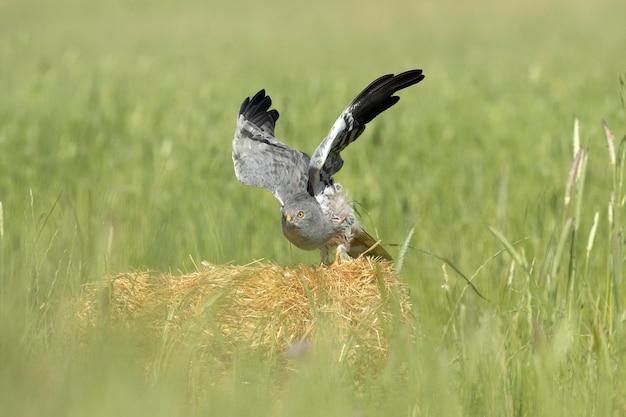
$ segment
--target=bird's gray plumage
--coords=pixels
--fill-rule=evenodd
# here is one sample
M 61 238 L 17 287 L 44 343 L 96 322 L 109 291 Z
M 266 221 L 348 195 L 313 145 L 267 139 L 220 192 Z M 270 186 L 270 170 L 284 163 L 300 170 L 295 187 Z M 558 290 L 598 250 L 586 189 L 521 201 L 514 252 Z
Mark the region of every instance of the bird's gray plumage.
M 371 255 L 392 259 L 382 247 L 375 247 L 377 242 L 360 226 L 350 203 L 342 192 L 340 185 L 335 183 L 333 177 L 344 165 L 340 152 L 361 135 L 367 123 L 398 102 L 399 97 L 392 95 L 400 90 L 420 82 L 424 77 L 421 70 L 412 70 L 397 75 L 389 74 L 376 79 L 357 95 L 336 120 L 328 134 L 310 157 L 305 153 L 289 148 L 274 136 L 275 124 L 279 117 L 278 110 L 270 110 L 271 100 L 262 89 L 251 98 L 246 98 L 240 107 L 232 149 L 232 155 L 236 176 L 244 184 L 269 189 L 279 201 L 281 206 L 283 233 L 295 245 L 304 250 L 320 249 L 323 257 L 327 261 L 329 248 L 337 245 L 338 255 L 344 251 L 354 258 L 371 248 Z
M 332 181 L 332 176 L 340 170 L 343 165 L 343 160 L 339 153 L 359 137 L 365 129 L 366 125 L 378 115 L 398 102 L 400 97 L 392 95 L 396 92 L 419 82 L 424 78 L 421 70 L 413 70 L 396 75 L 388 74 L 380 77 L 372 82 L 356 96 L 336 120 L 327 136 L 316 149 L 311 158 L 309 170 L 309 193 L 314 194 L 321 192 L 325 183 Z
M 271 98 L 265 95 L 265 90 L 260 90 L 252 99 L 246 98 L 240 108 L 235 135 L 232 148 L 232 156 L 237 177 L 243 184 L 265 188 L 272 192 L 282 205 L 292 196 L 305 188 L 308 182 L 308 168 L 310 159 L 308 155 L 288 147 L 274 137 L 274 127 L 279 115 L 278 110 L 268 110 L 271 105 Z

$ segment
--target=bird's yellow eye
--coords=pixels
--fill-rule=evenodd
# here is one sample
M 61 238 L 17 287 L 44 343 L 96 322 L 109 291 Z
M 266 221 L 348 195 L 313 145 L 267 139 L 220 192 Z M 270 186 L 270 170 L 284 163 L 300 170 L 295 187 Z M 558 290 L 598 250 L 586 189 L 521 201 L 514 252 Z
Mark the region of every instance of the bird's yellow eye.
M 297 214 L 298 219 L 299 218 L 303 218 L 305 214 L 303 211 L 299 211 Z

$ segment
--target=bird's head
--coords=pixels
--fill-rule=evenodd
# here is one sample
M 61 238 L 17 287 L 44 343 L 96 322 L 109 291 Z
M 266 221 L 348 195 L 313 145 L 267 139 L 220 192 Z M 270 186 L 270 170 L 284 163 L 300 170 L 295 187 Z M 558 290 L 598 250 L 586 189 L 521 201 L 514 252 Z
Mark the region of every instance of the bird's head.
M 303 220 L 306 215 L 305 211 L 303 210 L 299 210 L 294 214 L 292 214 L 292 212 L 285 213 L 283 216 L 283 220 L 284 220 L 286 224 L 292 225 L 296 228 L 299 223 L 302 218 Z M 296 219 L 301 219 L 299 220 Z
M 316 199 L 307 194 L 302 194 L 284 204 L 281 209 L 283 233 L 293 244 L 301 249 L 308 250 L 316 249 L 327 243 L 328 237 L 330 230 L 329 221 L 324 215 Z

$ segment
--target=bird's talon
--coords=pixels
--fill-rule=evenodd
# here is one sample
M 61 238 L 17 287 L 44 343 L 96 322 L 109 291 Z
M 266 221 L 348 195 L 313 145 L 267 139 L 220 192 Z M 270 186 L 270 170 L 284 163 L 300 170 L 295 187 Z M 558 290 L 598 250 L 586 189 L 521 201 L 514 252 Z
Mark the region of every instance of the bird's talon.
M 329 265 L 329 269 L 336 269 L 339 267 L 341 258 L 341 251 L 338 249 L 337 249 L 335 257 L 335 259 L 332 264 Z
M 338 269 L 340 265 L 339 261 L 335 261 L 327 267 L 331 270 L 333 270 Z

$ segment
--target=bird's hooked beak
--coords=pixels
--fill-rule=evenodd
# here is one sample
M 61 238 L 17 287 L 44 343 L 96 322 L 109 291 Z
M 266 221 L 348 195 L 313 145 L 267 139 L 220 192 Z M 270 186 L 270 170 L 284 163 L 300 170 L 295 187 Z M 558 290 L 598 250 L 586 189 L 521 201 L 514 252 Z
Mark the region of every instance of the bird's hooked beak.
M 290 223 L 291 223 L 293 219 L 291 215 L 287 214 L 286 216 L 285 214 L 285 220 Z

